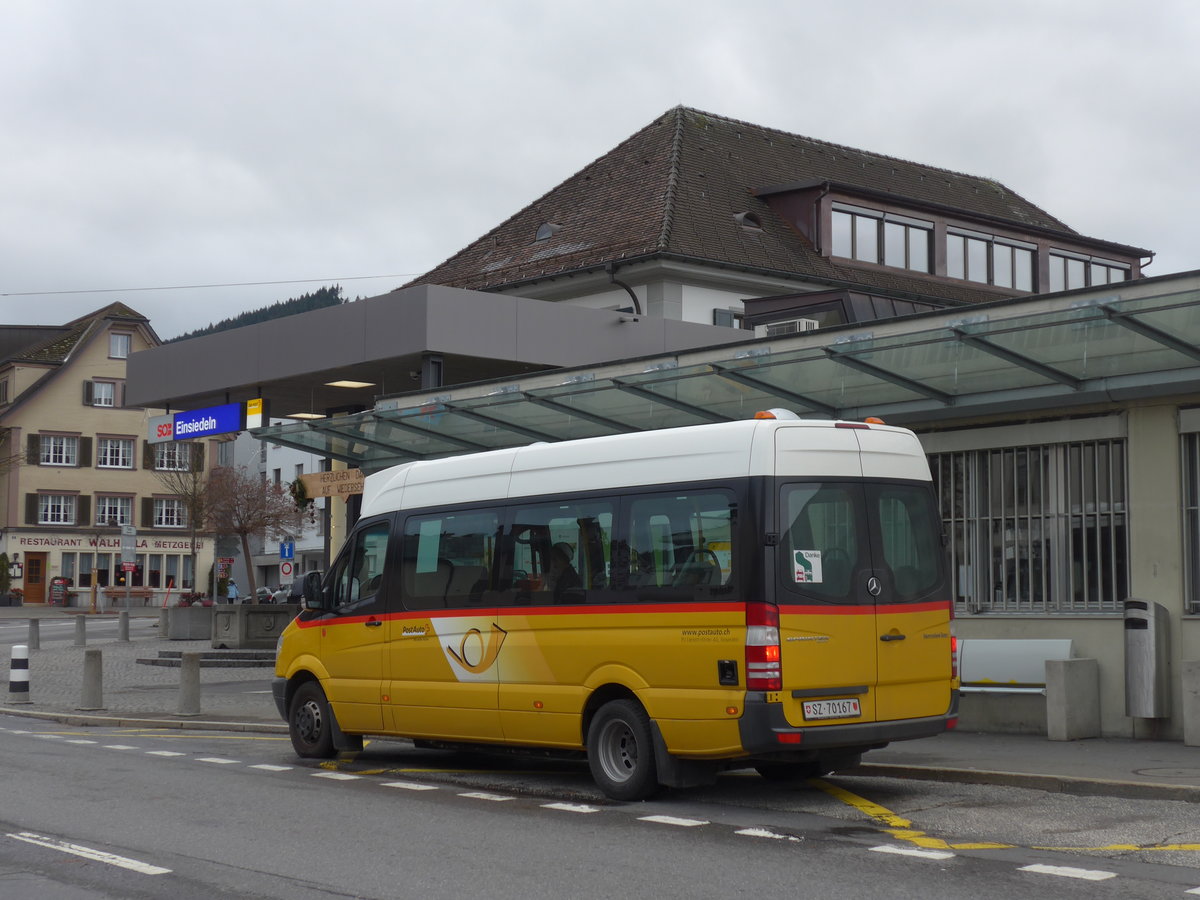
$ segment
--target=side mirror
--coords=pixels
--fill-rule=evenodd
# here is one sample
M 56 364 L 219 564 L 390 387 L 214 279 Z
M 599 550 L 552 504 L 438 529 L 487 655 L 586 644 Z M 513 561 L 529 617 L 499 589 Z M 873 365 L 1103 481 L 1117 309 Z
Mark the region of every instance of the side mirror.
M 304 608 L 311 610 L 321 610 L 325 608 L 324 595 L 322 584 L 322 573 L 313 571 L 305 574 L 301 587 Z

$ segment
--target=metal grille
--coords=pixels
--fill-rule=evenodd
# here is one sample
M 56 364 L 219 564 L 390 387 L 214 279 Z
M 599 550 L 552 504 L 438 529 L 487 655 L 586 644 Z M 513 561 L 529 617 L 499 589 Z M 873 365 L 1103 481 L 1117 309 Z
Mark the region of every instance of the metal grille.
M 1124 439 L 1115 439 L 933 454 L 931 460 L 955 577 L 956 602 L 961 612 L 1063 613 L 1076 612 L 1119 612 L 1119 602 L 1128 595 L 1128 535 L 1126 509 L 1126 451 Z

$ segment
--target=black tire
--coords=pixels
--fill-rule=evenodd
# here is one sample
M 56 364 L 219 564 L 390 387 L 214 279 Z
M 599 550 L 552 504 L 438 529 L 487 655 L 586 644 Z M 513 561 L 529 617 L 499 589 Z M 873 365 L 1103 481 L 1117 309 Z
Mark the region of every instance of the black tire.
M 623 699 L 608 702 L 598 711 L 589 726 L 587 740 L 588 760 L 593 779 L 605 795 L 615 800 L 634 801 L 648 798 L 659 790 L 653 740 L 649 717 L 639 704 L 631 700 Z
M 299 757 L 326 759 L 334 757 L 337 752 L 333 743 L 333 714 L 322 690 L 318 683 L 310 681 L 301 685 L 294 694 L 289 709 L 288 723 L 291 742 L 296 753 Z

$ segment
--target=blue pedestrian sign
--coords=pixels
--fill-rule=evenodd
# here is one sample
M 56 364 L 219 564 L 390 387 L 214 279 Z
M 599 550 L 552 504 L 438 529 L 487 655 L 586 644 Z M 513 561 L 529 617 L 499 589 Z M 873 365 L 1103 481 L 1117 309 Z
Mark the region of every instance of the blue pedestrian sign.
M 290 541 L 286 542 L 281 542 L 279 546 L 279 558 L 282 560 L 293 560 L 295 547 L 294 541 Z

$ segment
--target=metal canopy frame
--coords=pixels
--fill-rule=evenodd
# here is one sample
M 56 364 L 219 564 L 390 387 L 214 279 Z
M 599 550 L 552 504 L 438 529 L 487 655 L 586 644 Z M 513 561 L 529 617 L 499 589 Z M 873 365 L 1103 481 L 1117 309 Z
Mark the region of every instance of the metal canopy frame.
M 373 410 L 330 419 L 254 429 L 253 436 L 345 461 L 371 471 L 400 461 L 584 437 L 747 418 L 762 409 L 782 406 L 813 417 L 859 419 L 872 414 L 898 424 L 918 425 L 951 419 L 1200 391 L 1200 289 L 1194 276 L 1152 280 L 1189 288 L 1152 294 L 1142 282 L 917 315 L 696 351 L 688 351 L 573 370 L 556 370 L 509 379 L 440 388 L 436 396 L 412 393 L 380 399 Z

